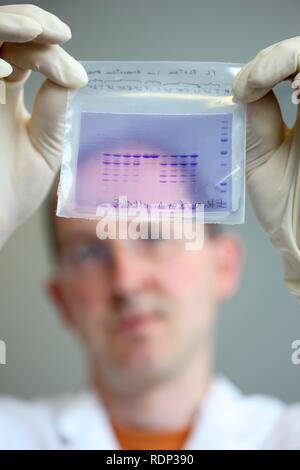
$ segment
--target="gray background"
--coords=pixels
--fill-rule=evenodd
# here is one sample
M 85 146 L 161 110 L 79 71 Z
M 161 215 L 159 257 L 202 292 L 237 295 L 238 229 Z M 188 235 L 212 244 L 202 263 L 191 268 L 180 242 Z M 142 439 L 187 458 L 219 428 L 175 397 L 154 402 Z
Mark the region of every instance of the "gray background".
M 225 1 L 177 0 L 83 0 L 70 1 L 46 0 L 35 3 L 55 14 L 70 25 L 74 38 L 64 47 L 78 59 L 167 60 L 199 60 L 247 62 L 262 48 L 286 38 L 300 35 L 299 25 L 300 5 L 298 0 L 229 0 Z M 43 208 L 15 233 L 0 253 L 0 337 L 7 342 L 7 365 L 0 365 L 0 393 L 8 393 L 23 397 L 31 397 L 68 391 L 85 381 L 85 362 L 77 342 L 61 324 L 54 308 L 47 300 L 43 287 L 54 266 L 47 251 L 46 230 L 43 218 Z M 291 363 L 291 341 L 300 338 L 300 307 L 282 286 L 280 264 L 269 242 L 259 227 L 248 203 L 246 213 L 246 224 L 235 228 L 245 240 L 247 255 L 241 287 L 237 295 L 221 309 L 218 331 L 216 369 L 230 377 L 244 392 L 273 394 L 288 402 L 300 401 L 300 367 Z M 295 107 L 291 102 L 291 90 L 288 83 L 278 88 L 278 95 L 283 106 L 286 120 L 290 125 L 295 115 Z M 30 108 L 36 87 L 41 83 L 40 77 L 34 75 L 27 86 L 26 101 Z

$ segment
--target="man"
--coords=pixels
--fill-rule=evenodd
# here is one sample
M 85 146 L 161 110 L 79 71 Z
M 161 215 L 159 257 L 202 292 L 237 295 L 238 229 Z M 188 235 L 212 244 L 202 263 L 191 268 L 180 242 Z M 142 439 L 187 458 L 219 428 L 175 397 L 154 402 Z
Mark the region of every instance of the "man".
M 49 285 L 49 292 L 67 323 L 81 339 L 86 350 L 91 380 L 91 390 L 57 400 L 28 403 L 5 397 L 0 400 L 0 447 L 35 449 L 182 449 L 259 449 L 300 447 L 300 404 L 288 407 L 275 399 L 257 396 L 245 397 L 225 379 L 212 377 L 214 330 L 218 305 L 233 295 L 238 285 L 242 261 L 242 248 L 239 239 L 231 233 L 216 234 L 207 226 L 204 247 L 196 252 L 185 250 L 184 240 L 99 240 L 96 235 L 96 221 L 54 218 L 53 225 L 59 268 Z M 86 83 L 85 71 L 56 44 L 69 40 L 70 32 L 56 17 L 32 5 L 0 7 L 0 40 L 4 42 L 1 49 L 0 76 L 5 77 L 5 104 L 0 105 L 0 171 L 2 204 L 0 218 L 0 238 L 3 244 L 18 225 L 35 210 L 44 197 L 58 168 L 62 150 L 67 89 L 79 87 Z M 296 74 L 299 69 L 300 38 L 294 38 L 264 50 L 240 72 L 234 83 L 235 98 L 248 102 L 247 175 L 248 189 L 256 215 L 282 258 L 286 287 L 300 299 L 298 237 L 299 121 L 292 130 L 285 129 L 277 102 L 271 90 L 275 84 Z M 25 110 L 22 101 L 22 90 L 29 69 L 40 70 L 47 78 L 38 93 L 31 118 Z

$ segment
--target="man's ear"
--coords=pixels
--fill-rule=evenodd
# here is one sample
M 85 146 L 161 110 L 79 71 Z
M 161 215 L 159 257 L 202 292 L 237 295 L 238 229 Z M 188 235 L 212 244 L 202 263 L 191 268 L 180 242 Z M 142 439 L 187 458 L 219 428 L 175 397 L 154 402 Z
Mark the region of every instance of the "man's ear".
M 227 232 L 219 235 L 214 239 L 214 246 L 216 257 L 216 266 L 218 278 L 218 293 L 219 299 L 224 301 L 227 300 L 233 296 L 238 288 L 241 276 L 241 272 L 244 259 L 245 251 L 241 238 L 237 235 L 231 232 Z
M 72 317 L 70 314 L 68 306 L 66 302 L 62 286 L 60 280 L 55 278 L 51 278 L 53 279 L 48 280 L 46 284 L 46 290 L 48 295 L 51 300 L 56 306 L 59 311 L 62 318 L 65 323 L 70 327 L 74 327 L 74 322 Z

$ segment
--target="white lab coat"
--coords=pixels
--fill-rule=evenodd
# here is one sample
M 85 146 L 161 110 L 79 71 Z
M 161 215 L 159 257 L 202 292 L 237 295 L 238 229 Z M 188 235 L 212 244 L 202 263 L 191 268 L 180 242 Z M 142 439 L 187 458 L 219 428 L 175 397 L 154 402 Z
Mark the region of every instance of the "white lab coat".
M 214 378 L 209 394 L 195 418 L 192 432 L 183 449 L 300 449 L 300 404 L 288 406 L 276 399 L 259 395 L 245 396 L 224 377 Z M 95 394 L 91 390 L 56 400 L 29 402 L 4 397 L 0 399 L 0 449 L 63 449 L 67 450 L 82 449 L 95 449 L 118 450 L 119 446 L 104 408 Z

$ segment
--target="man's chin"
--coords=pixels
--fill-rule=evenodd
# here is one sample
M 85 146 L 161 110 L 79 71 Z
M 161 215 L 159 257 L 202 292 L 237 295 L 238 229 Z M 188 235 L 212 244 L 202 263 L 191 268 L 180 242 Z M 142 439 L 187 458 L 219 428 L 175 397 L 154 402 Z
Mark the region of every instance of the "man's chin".
M 167 358 L 156 351 L 149 352 L 139 355 L 134 355 L 124 358 L 123 356 L 121 364 L 119 361 L 115 371 L 119 381 L 124 384 L 128 384 L 132 390 L 137 390 L 143 388 L 145 389 L 155 385 L 160 384 L 169 379 L 176 373 L 176 365 L 168 364 Z
M 168 378 L 168 374 L 160 368 L 156 368 L 154 367 L 146 369 L 142 365 L 138 366 L 136 365 L 131 367 L 123 368 L 119 375 L 118 380 L 120 387 L 130 393 L 134 394 L 140 391 L 144 392 L 152 388 L 165 382 Z

